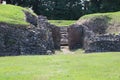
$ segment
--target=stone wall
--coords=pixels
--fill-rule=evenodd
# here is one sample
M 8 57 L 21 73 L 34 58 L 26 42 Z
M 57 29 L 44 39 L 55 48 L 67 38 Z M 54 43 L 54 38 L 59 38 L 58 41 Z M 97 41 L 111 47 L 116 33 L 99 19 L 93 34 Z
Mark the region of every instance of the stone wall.
M 57 26 L 49 23 L 47 17 L 43 16 L 39 16 L 39 19 L 41 19 L 38 25 L 42 27 L 43 28 L 45 28 L 45 25 L 47 29 L 51 32 L 54 44 L 54 48 L 58 50 L 60 50 L 60 42 L 61 36 L 60 31 L 60 27 Z
M 120 27 L 119 23 L 115 22 L 114 23 L 110 23 L 110 19 L 111 20 L 108 16 L 101 15 L 103 16 L 99 15 L 101 16 L 97 16 L 86 19 L 81 19 L 76 22 L 77 25 L 78 23 L 78 25 L 83 27 L 83 33 L 84 37 L 83 42 L 83 49 L 84 49 L 86 53 L 93 52 L 107 52 L 111 51 L 109 52 L 113 51 L 115 52 L 116 51 L 120 51 L 120 35 L 116 35 L 113 33 L 118 33 L 120 29 Z
M 0 56 L 19 55 L 30 55 L 28 54 L 37 55 L 42 54 L 46 55 L 49 54 L 53 54 L 56 49 L 58 49 L 59 51 L 61 44 L 61 34 L 60 32 L 62 28 L 56 26 L 49 23 L 46 17 L 42 16 L 38 16 L 38 17 L 34 17 L 35 21 L 31 21 L 31 18 L 26 18 L 29 23 L 31 23 L 31 25 L 29 26 L 13 25 L 2 23 L 0 23 Z M 105 28 L 103 32 L 101 32 L 103 28 L 99 28 L 97 32 L 96 33 L 97 28 L 95 28 L 95 30 L 91 28 L 86 25 L 82 24 L 78 25 L 79 24 L 72 24 L 74 25 L 67 26 L 67 31 L 64 32 L 67 32 L 67 36 L 65 35 L 62 36 L 68 38 L 68 45 L 71 50 L 74 49 L 82 48 L 84 49 L 86 53 L 91 52 L 101 52 L 116 51 L 120 51 L 120 35 L 109 34 L 105 34 Z M 32 17 L 34 16 L 28 15 Z M 35 19 L 37 18 L 37 20 Z
M 84 39 L 83 31 L 83 27 L 79 25 L 74 24 L 74 25 L 69 26 L 68 29 L 68 36 L 69 48 L 72 49 L 82 48 L 83 46 L 83 37 Z
M 77 21 L 76 24 L 78 24 L 78 25 L 84 25 L 85 28 L 87 27 L 89 31 L 93 31 L 95 34 L 106 34 L 106 33 L 109 33 L 109 32 L 112 33 L 112 31 L 109 31 L 110 28 L 113 30 L 113 32 L 115 32 L 115 29 L 114 28 L 116 28 L 116 26 L 112 28 L 110 27 L 111 24 L 109 24 L 109 22 L 111 20 L 109 17 L 103 15 L 103 16 L 96 16 L 92 18 L 88 18 L 88 19 L 81 19 Z M 112 26 L 113 26 L 113 25 Z M 118 26 L 117 26 L 118 27 Z
M 28 22 L 33 25 L 37 26 L 37 15 L 33 14 L 30 13 L 30 12 L 23 10 L 24 14 L 25 14 L 25 18 L 26 22 Z
M 98 35 L 100 36 L 95 35 L 88 38 L 87 37 L 87 41 L 85 43 L 85 51 L 86 53 L 91 52 L 108 52 L 115 51 L 113 52 L 118 51 L 120 51 L 120 35 L 108 34 L 104 35 L 106 34 L 102 35 Z
M 54 52 L 54 43 L 52 33 L 50 29 L 49 29 L 47 24 L 44 23 L 44 18 L 40 17 L 38 19 L 38 26 L 31 25 L 29 26 L 13 25 L 6 24 L 0 23 L 0 56 L 4 56 L 17 55 L 26 55 L 30 54 L 34 55 L 41 54 L 53 54 Z
M 58 27 L 54 25 L 50 24 L 49 26 L 50 26 L 52 34 L 54 44 L 54 48 L 57 50 L 60 50 L 60 42 L 61 36 L 60 31 L 60 27 Z

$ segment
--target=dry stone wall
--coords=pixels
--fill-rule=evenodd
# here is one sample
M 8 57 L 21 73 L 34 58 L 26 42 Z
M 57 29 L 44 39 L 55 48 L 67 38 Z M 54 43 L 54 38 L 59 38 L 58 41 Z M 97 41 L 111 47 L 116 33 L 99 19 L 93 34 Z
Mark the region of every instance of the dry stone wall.
M 92 28 L 90 24 L 92 23 L 76 24 L 74 24 L 66 27 L 67 31 L 64 31 L 68 34 L 67 35 L 63 34 L 62 36 L 61 33 L 61 29 L 63 28 L 58 27 L 55 25 L 49 23 L 46 17 L 42 16 L 35 17 L 28 13 L 24 13 L 27 15 L 26 17 L 26 21 L 32 24 L 29 26 L 13 25 L 2 23 L 0 23 L 0 56 L 20 55 L 29 55 L 29 54 L 33 55 L 37 55 L 41 54 L 42 55 L 53 54 L 56 49 L 58 49 L 59 51 L 61 44 L 61 38 L 64 37 L 65 37 L 66 41 L 68 38 L 67 44 L 71 50 L 74 49 L 82 48 L 84 49 L 86 53 L 95 52 L 101 52 L 116 51 L 120 51 L 120 34 L 118 35 L 110 34 L 106 34 L 106 28 L 104 28 L 104 26 L 100 25 L 101 27 L 100 28 L 94 27 Z M 101 18 L 103 19 L 98 20 L 97 18 L 96 24 L 102 20 L 103 20 L 102 24 L 103 22 L 104 24 L 104 20 L 106 21 L 106 19 Z M 32 20 L 33 19 L 35 20 Z
M 47 17 L 43 16 L 39 16 L 39 20 L 41 20 L 37 23 L 40 23 L 37 25 L 41 26 L 42 29 L 46 28 L 44 29 L 48 28 L 47 29 L 51 32 L 54 44 L 54 49 L 60 50 L 60 42 L 61 36 L 60 31 L 60 27 L 57 26 L 49 23 Z M 45 26 L 46 26 L 46 27 L 45 28 Z
M 52 36 L 53 38 L 54 46 L 55 50 L 60 50 L 60 38 L 61 40 L 60 28 L 54 25 L 50 24 L 49 26 L 51 27 Z
M 119 28 L 120 26 L 118 25 L 114 25 L 109 23 L 111 19 L 109 17 L 105 16 L 98 16 L 100 17 L 95 17 L 87 19 L 81 19 L 75 24 L 79 24 L 78 25 L 83 27 L 83 36 L 84 34 L 83 42 L 83 46 L 82 46 L 86 53 L 97 52 L 103 52 L 120 51 L 120 35 L 116 35 L 112 33 L 115 33 L 119 32 Z
M 34 15 L 27 11 L 23 10 L 24 14 L 25 14 L 25 18 L 26 22 L 28 22 L 33 25 L 37 26 L 37 15 L 34 14 Z
M 17 55 L 26 55 L 30 54 L 34 55 L 41 54 L 53 54 L 54 52 L 54 43 L 52 33 L 50 29 L 49 29 L 47 24 L 44 22 L 46 21 L 43 17 L 39 17 L 38 20 L 38 25 L 36 26 L 32 25 L 25 27 L 27 26 L 15 25 L 3 24 L 2 22 L 0 25 L 0 56 L 4 56 Z
M 96 35 L 94 32 L 87 30 L 88 29 L 84 27 L 85 29 L 84 45 L 83 47 L 84 47 L 86 53 L 97 52 L 105 52 L 116 51 L 120 51 L 120 35 L 110 34 L 106 34 Z

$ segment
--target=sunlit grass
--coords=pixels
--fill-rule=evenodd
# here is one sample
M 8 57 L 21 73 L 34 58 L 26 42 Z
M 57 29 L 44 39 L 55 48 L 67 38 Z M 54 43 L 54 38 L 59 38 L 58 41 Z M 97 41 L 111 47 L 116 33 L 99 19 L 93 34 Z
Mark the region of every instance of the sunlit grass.
M 24 25 L 28 25 L 30 24 L 26 22 L 25 19 L 25 15 L 23 11 L 24 10 L 29 11 L 26 9 L 18 6 L 8 5 L 0 5 L 0 23 L 4 23 L 13 24 Z M 33 14 L 32 11 L 31 13 Z
M 97 53 L 91 54 L 83 54 L 83 51 L 79 50 L 78 50 L 73 53 L 75 54 L 62 54 L 62 52 L 60 52 L 61 54 L 52 55 L 44 56 L 23 56 L 5 57 L 0 57 L 0 80 L 120 80 L 120 53 L 109 53 L 95 54 Z
M 68 26 L 73 24 L 77 21 L 75 20 L 49 20 L 50 23 L 58 26 Z
M 80 19 L 90 19 L 95 17 L 100 18 L 98 17 L 104 16 L 108 17 L 110 20 L 109 24 L 110 23 L 115 23 L 113 22 L 119 23 L 120 21 L 120 17 L 119 19 L 120 15 L 120 11 L 116 12 L 112 12 L 104 13 L 98 13 L 86 15 L 81 17 Z

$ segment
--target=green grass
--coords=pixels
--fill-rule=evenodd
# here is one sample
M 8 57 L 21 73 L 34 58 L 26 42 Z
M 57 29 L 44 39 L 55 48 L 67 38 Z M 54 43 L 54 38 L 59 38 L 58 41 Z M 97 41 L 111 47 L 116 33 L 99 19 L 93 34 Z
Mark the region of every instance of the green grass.
M 30 24 L 26 22 L 25 19 L 25 13 L 24 15 L 23 10 L 29 11 L 26 9 L 18 6 L 8 5 L 0 5 L 0 23 L 6 23 L 10 24 L 14 24 L 18 25 L 16 24 L 21 25 L 28 25 Z M 32 11 L 31 13 L 33 14 Z
M 120 80 L 120 53 L 115 52 L 99 54 L 82 54 L 82 51 L 79 50 L 74 53 L 76 54 L 59 54 L 47 56 L 23 56 L 5 57 L 0 57 L 0 80 Z
M 99 17 L 98 18 L 102 16 L 106 16 L 111 19 L 110 22 L 110 23 L 117 22 L 115 23 L 120 23 L 120 11 L 118 12 L 113 12 L 103 13 L 99 13 L 86 15 L 80 18 L 81 19 L 90 19 L 95 17 Z
M 77 21 L 75 20 L 49 20 L 50 23 L 58 26 L 68 26 L 73 24 Z

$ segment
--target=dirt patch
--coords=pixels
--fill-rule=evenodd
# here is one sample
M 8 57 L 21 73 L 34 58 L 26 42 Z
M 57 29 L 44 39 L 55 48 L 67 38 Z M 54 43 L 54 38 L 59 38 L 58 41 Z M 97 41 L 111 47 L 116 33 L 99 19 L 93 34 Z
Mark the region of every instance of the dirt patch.
M 65 54 L 73 54 L 75 52 L 71 52 L 69 49 L 69 46 L 61 46 L 61 51 Z

